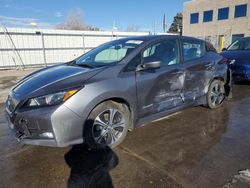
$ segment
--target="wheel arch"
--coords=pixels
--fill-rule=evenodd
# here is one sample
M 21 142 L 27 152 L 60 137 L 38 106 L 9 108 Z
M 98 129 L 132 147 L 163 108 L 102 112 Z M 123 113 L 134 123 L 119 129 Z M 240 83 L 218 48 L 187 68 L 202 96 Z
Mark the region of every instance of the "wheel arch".
M 124 99 L 119 97 L 111 97 L 99 101 L 90 111 L 86 120 L 84 124 L 83 131 L 84 142 L 93 149 L 96 150 L 100 150 L 104 149 L 108 145 L 99 142 L 94 139 L 93 134 L 93 124 L 98 113 L 103 112 L 102 110 L 106 110 L 108 109 L 106 105 L 116 106 L 120 110 L 124 111 L 124 106 L 126 106 L 125 108 L 126 114 L 130 113 L 132 117 L 133 112 L 127 100 Z M 125 126 L 120 137 L 113 143 L 113 137 L 112 140 L 109 144 L 113 144 L 109 147 L 114 147 L 120 144 L 125 138 L 129 129 L 131 129 L 132 122 L 132 118 L 131 118 L 129 118 L 130 124 L 129 122 L 129 126 Z M 91 113 L 95 113 L 93 114 L 91 116 Z M 108 130 L 111 131 L 112 133 L 112 130 Z
M 224 86 L 226 94 L 226 97 L 230 99 L 231 97 L 232 99 L 232 74 L 230 69 L 228 67 L 227 73 L 226 71 L 225 77 L 221 76 L 217 76 L 210 80 L 209 85 L 207 86 L 209 87 L 211 83 L 215 80 L 219 80 L 223 82 L 224 82 Z M 207 87 L 207 92 L 208 90 L 208 89 Z
M 206 95 L 211 84 L 214 80 L 219 80 L 225 82 L 223 77 L 221 76 L 215 76 L 217 77 L 213 77 L 212 80 L 211 78 L 205 88 L 205 93 Z
M 123 104 L 127 106 L 129 111 L 131 114 L 131 120 L 129 130 L 135 129 L 134 128 L 135 110 L 129 101 L 121 97 L 109 97 L 111 98 L 106 98 L 99 101 L 93 106 L 92 107 L 88 115 L 89 116 L 92 111 L 99 105 L 102 103 L 106 102 L 107 101 L 112 101 L 118 103 Z
M 215 80 L 219 80 L 225 83 L 225 79 L 221 76 L 216 76 L 218 77 L 214 77 L 210 82 L 210 84 Z

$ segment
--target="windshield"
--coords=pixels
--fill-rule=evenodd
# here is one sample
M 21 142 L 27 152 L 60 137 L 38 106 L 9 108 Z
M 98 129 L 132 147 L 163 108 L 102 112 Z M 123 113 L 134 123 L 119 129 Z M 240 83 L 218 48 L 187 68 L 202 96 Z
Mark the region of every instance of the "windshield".
M 105 66 L 113 64 L 118 63 L 128 55 L 139 45 L 144 42 L 141 40 L 121 39 L 119 40 L 111 41 L 96 48 L 83 55 L 77 59 L 76 58 L 75 64 L 81 66 L 87 66 L 92 67 L 101 66 Z
M 243 38 L 245 39 L 240 39 L 236 40 L 233 44 L 231 44 L 228 48 L 229 51 L 238 50 L 250 50 L 250 38 Z

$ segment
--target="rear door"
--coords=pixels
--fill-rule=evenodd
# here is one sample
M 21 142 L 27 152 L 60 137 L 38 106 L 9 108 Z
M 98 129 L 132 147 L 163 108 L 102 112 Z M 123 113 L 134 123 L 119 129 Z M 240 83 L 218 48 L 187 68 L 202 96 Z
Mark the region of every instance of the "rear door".
M 182 39 L 183 64 L 185 71 L 184 95 L 185 102 L 192 102 L 196 100 L 198 98 L 205 94 L 205 89 L 213 75 L 214 69 L 214 60 L 208 57 L 210 56 L 206 53 L 205 42 L 201 40 L 191 39 Z
M 140 71 L 136 72 L 137 91 L 138 109 L 138 114 L 140 118 L 144 117 L 148 115 L 152 115 L 175 107 L 184 103 L 181 96 L 184 82 L 184 73 L 182 67 L 180 63 L 180 53 L 179 43 L 178 39 L 166 39 L 161 41 L 154 43 L 149 46 L 141 52 L 142 63 L 157 61 L 161 61 L 161 67 L 157 69 L 152 69 Z

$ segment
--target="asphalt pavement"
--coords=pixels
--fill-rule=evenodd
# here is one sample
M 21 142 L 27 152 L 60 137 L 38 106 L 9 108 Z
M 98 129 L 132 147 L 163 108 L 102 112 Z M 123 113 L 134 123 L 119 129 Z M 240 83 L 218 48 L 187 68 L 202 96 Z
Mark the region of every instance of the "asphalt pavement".
M 0 103 L 0 187 L 34 187 L 38 188 L 51 187 L 122 187 L 134 188 L 143 187 L 168 187 L 201 188 L 222 187 L 226 188 L 233 187 L 250 187 L 250 181 L 239 176 L 239 170 L 243 170 L 250 169 L 250 83 L 242 83 L 244 84 L 234 86 L 233 99 L 227 102 L 219 109 L 211 110 L 204 107 L 196 107 L 184 110 L 176 114 L 161 120 L 150 123 L 129 133 L 123 143 L 113 150 L 108 148 L 104 151 L 96 152 L 83 145 L 65 148 L 54 148 L 24 145 L 17 142 L 8 127 L 4 115 L 4 104 Z M 12 77 L 9 73 L 4 76 L 0 77 L 1 92 L 8 90 L 14 82 L 20 75 Z

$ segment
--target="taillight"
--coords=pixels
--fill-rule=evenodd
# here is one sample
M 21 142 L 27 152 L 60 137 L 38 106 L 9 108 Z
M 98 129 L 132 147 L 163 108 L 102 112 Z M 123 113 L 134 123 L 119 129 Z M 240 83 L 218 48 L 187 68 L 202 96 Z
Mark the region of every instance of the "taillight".
M 228 59 L 224 58 L 218 63 L 221 64 L 228 64 Z

